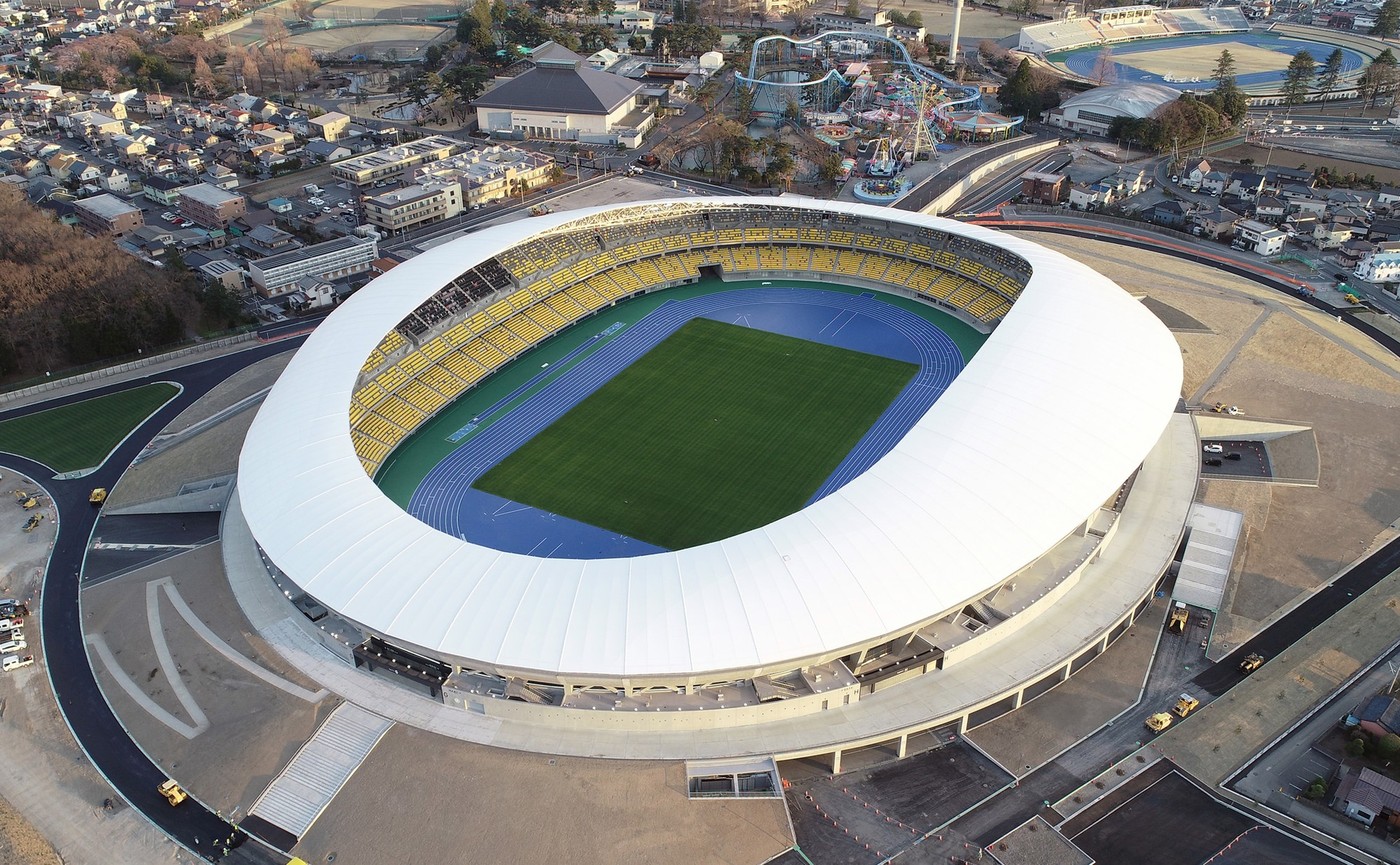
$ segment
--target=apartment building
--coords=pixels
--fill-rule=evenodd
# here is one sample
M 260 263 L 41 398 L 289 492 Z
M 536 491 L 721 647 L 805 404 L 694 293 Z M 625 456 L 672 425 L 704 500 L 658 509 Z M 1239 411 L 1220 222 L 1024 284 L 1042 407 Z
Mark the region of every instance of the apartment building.
M 179 190 L 178 201 L 181 214 L 205 228 L 214 229 L 227 229 L 232 222 L 247 212 L 247 202 L 243 195 L 225 190 L 208 183 L 199 183 Z
M 258 294 L 268 298 L 280 297 L 297 290 L 299 281 L 306 276 L 328 281 L 368 271 L 372 262 L 379 257 L 376 237 L 361 237 L 352 235 L 305 247 L 297 250 L 248 262 L 249 278 Z
M 144 222 L 142 210 L 111 194 L 101 194 L 74 202 L 75 212 L 80 225 L 93 234 L 101 236 L 123 237 L 141 227 Z
M 381 181 L 397 179 L 418 165 L 439 160 L 469 148 L 467 143 L 444 136 L 431 136 L 410 143 L 387 148 L 337 163 L 331 170 L 333 177 L 363 186 Z

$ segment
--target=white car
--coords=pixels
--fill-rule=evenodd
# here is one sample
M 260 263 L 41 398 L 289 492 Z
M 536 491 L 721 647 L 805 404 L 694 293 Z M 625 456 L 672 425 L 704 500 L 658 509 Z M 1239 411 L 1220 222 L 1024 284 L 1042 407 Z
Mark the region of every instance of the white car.
M 1216 454 L 1221 454 L 1224 450 L 1222 444 L 1212 443 L 1203 445 L 1203 450 L 1205 453 Z
M 0 644 L 0 655 L 15 653 L 27 649 L 27 642 L 22 639 L 13 639 Z
M 7 672 L 31 665 L 35 662 L 32 655 L 20 656 L 16 654 L 11 654 L 0 658 L 0 668 Z
M 17 629 L 23 625 L 23 619 L 19 617 L 14 617 L 12 618 L 0 619 L 0 631 Z

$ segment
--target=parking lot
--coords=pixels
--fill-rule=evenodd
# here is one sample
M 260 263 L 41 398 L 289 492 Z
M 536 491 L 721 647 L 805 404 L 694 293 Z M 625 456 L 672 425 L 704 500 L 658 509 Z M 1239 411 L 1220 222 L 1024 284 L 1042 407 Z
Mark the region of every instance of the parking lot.
M 1272 468 L 1265 444 L 1260 441 L 1234 440 L 1210 440 L 1203 443 L 1202 462 L 1202 474 L 1208 476 L 1267 479 L 1273 477 Z

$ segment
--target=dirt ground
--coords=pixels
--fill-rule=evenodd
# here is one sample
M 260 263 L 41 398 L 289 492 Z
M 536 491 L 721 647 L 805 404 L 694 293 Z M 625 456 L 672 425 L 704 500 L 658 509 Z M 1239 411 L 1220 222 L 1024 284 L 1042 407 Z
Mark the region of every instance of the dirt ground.
M 1222 50 L 1229 50 L 1236 62 L 1236 71 L 1239 75 L 1278 71 L 1286 68 L 1292 57 L 1288 54 L 1234 41 L 1212 42 L 1208 44 L 1164 50 L 1127 52 L 1114 56 L 1116 62 L 1159 76 L 1168 75 L 1197 77 L 1207 80 L 1214 69 Z
M 148 865 L 155 862 L 191 862 L 187 857 L 119 799 L 112 811 L 100 808 L 104 799 L 117 797 L 80 751 L 60 716 L 44 671 L 37 620 L 25 626 L 29 650 L 38 657 L 34 665 L 0 675 L 0 795 L 0 863 L 7 865 L 52 865 L 61 861 L 74 865 L 102 862 L 112 865 Z M 43 567 L 54 538 L 53 520 L 47 520 L 31 534 L 23 534 L 15 524 L 0 528 L 0 596 L 24 598 L 34 610 Z M 25 480 L 14 476 L 6 476 L 7 490 Z
M 226 813 L 245 812 L 339 701 L 331 696 L 315 704 L 286 693 L 257 678 L 219 654 L 180 617 L 164 593 L 157 593 L 162 634 L 185 685 L 211 726 L 191 739 L 162 723 L 119 688 L 103 661 L 92 659 L 103 693 L 123 724 L 156 761 L 208 805 Z M 101 633 L 122 671 L 143 690 L 150 699 L 185 724 L 191 722 L 164 673 L 155 650 L 147 610 L 147 583 L 170 576 L 186 602 L 222 639 L 247 658 L 309 691 L 319 686 L 287 667 L 278 654 L 266 648 L 259 637 L 245 632 L 246 625 L 224 575 L 220 545 L 216 543 L 83 590 L 86 633 Z
M 683 764 L 547 757 L 472 745 L 401 725 L 393 726 L 292 853 L 310 862 L 326 862 L 334 853 L 336 865 L 371 865 L 406 860 L 429 862 L 476 862 L 485 861 L 598 863 L 686 863 L 690 865 L 721 865 L 765 862 L 793 844 L 783 799 L 691 801 L 686 795 Z M 388 789 L 376 779 L 393 778 Z
M 1208 504 L 1243 511 L 1246 521 L 1225 602 L 1212 636 L 1212 654 L 1241 643 L 1291 604 L 1317 588 L 1364 551 L 1400 516 L 1400 467 L 1391 457 L 1394 448 L 1393 415 L 1400 402 L 1400 361 L 1343 325 L 1285 295 L 1263 289 L 1237 277 L 1170 258 L 1135 251 L 1128 262 L 1121 249 L 1096 241 L 1037 233 L 1029 237 L 1091 265 L 1132 292 L 1150 296 L 1201 321 L 1214 332 L 1207 334 L 1176 333 L 1184 357 L 1184 393 L 1192 402 L 1238 404 L 1251 416 L 1304 423 L 1314 427 L 1322 469 L 1317 489 L 1221 480 L 1203 480 L 1199 497 Z

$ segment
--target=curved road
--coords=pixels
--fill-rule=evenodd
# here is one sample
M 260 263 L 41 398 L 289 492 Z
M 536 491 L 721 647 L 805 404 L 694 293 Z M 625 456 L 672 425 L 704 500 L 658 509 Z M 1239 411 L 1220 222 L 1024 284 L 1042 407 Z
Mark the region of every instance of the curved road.
M 99 512 L 87 502 L 92 487 L 114 487 L 136 456 L 176 416 L 232 374 L 256 362 L 299 346 L 304 336 L 261 345 L 240 352 L 0 413 L 0 421 L 163 380 L 181 384 L 184 390 L 131 433 L 104 462 L 98 470 L 81 479 L 53 480 L 53 471 L 38 462 L 0 452 L 0 463 L 35 479 L 47 489 L 60 516 L 54 546 L 40 594 L 40 620 L 44 662 L 61 711 L 84 752 L 120 795 L 165 833 L 210 861 L 237 863 L 279 863 L 286 860 L 250 843 L 225 854 L 225 843 L 241 844 L 244 839 L 237 829 L 192 799 L 174 809 L 155 790 L 168 776 L 145 755 L 120 724 L 100 690 L 86 652 L 78 601 L 80 568 Z

